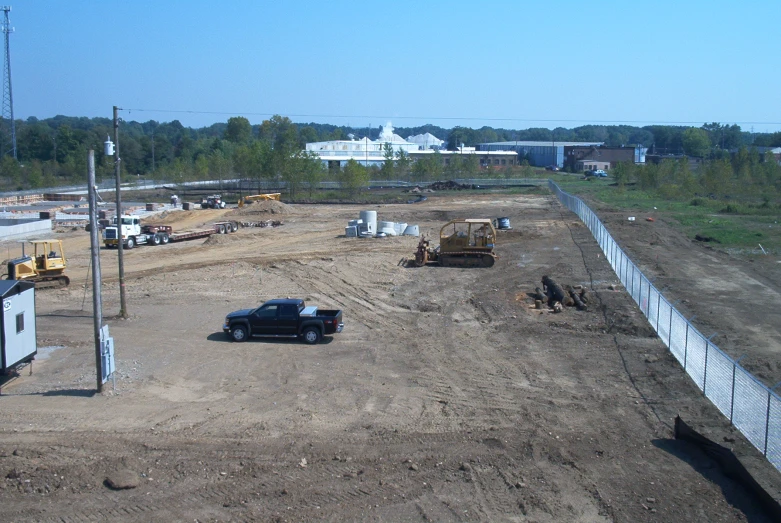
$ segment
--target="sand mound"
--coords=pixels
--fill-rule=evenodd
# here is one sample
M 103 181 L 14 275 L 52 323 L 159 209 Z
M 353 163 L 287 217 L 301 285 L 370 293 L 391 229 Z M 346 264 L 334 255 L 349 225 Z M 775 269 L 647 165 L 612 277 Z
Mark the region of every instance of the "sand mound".
M 259 214 L 290 214 L 294 212 L 291 206 L 279 201 L 273 200 L 265 200 L 246 204 L 243 208 L 236 209 L 225 214 L 228 216 L 245 216 Z

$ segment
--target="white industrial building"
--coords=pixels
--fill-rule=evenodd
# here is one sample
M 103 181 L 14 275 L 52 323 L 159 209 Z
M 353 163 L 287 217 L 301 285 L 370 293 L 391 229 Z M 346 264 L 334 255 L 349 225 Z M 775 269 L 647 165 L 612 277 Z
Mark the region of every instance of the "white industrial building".
M 357 140 L 338 140 L 310 143 L 306 144 L 306 151 L 318 154 L 323 162 L 330 167 L 342 167 L 351 159 L 356 161 L 366 166 L 382 166 L 385 161 L 385 145 L 390 145 L 395 155 L 400 149 L 408 154 L 413 161 L 434 154 L 439 151 L 445 164 L 449 163 L 449 158 L 454 155 L 473 154 L 477 156 L 481 167 L 501 167 L 513 165 L 517 165 L 517 154 L 513 151 L 494 150 L 488 151 L 478 151 L 473 147 L 462 147 L 455 151 L 449 151 L 441 149 L 445 142 L 428 133 L 409 137 L 407 140 L 394 133 L 392 125 L 389 121 L 382 129 L 379 138 L 375 140 L 371 140 L 367 137 Z

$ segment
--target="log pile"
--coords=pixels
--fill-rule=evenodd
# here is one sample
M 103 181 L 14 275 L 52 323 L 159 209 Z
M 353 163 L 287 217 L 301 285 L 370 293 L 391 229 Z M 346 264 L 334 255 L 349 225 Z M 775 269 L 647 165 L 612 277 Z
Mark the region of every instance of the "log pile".
M 589 299 L 587 289 L 580 285 L 571 286 L 569 285 L 562 286 L 545 274 L 542 278 L 542 291 L 539 287 L 535 288 L 535 293 L 529 293 L 535 301 L 535 307 L 539 309 L 542 308 L 542 303 L 546 303 L 549 308 L 556 312 L 562 312 L 564 307 L 574 306 L 581 311 L 587 311 Z

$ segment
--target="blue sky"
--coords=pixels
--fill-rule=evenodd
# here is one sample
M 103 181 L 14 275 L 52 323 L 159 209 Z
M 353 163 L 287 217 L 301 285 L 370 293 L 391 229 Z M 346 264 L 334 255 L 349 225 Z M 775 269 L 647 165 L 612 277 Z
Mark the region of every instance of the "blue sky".
M 178 121 L 197 128 L 243 114 L 255 125 L 273 114 L 289 116 L 293 121 L 376 127 L 390 119 L 395 126 L 422 125 L 515 128 L 573 126 L 589 123 L 738 123 L 744 130 L 781 131 L 781 81 L 779 25 L 781 6 L 779 0 L 643 2 L 609 1 L 376 1 L 213 1 L 11 0 L 11 59 L 15 117 L 110 116 L 113 104 L 122 107 L 125 120 Z

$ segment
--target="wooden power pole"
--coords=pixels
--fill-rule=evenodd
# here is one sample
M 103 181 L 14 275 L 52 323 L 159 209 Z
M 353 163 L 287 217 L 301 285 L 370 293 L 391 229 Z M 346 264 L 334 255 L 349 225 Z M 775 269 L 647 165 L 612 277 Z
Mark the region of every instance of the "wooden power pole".
M 102 322 L 101 281 L 97 212 L 94 150 L 89 150 L 88 157 L 88 191 L 90 235 L 93 295 L 93 315 L 95 350 L 96 380 L 96 387 L 98 394 L 103 391 L 101 352 L 102 352 L 100 333 Z
M 118 116 L 119 107 L 113 105 L 114 147 L 114 164 L 116 184 L 116 204 L 117 232 L 118 240 L 117 244 L 118 254 L 118 264 L 120 292 L 120 309 L 119 316 L 122 318 L 128 318 L 125 287 L 122 229 L 121 191 L 120 162 L 118 132 L 119 123 Z

